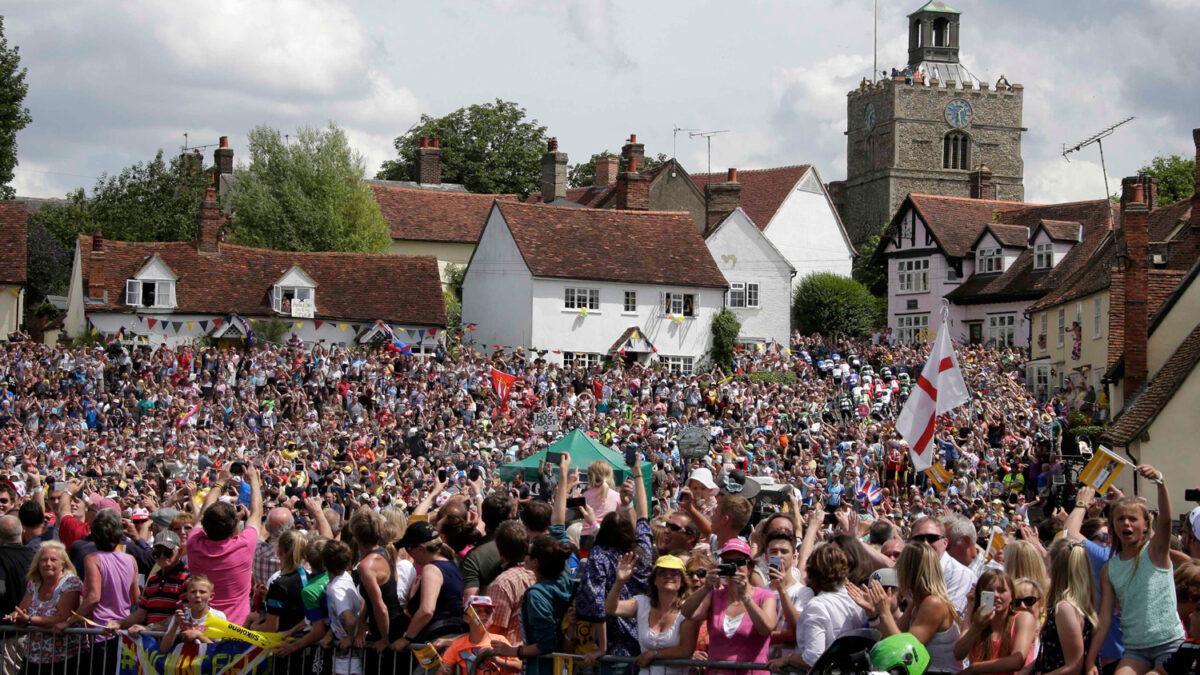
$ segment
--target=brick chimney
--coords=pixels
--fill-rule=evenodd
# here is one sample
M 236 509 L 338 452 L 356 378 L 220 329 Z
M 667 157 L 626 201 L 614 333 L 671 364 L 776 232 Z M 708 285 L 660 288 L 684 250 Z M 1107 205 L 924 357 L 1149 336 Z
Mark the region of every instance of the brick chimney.
M 216 167 L 216 173 L 220 175 L 233 173 L 233 160 L 234 154 L 232 148 L 229 147 L 229 141 L 227 136 L 221 136 L 219 139 L 219 146 L 214 152 L 214 163 Z
M 636 134 L 631 134 L 629 139 L 622 148 L 622 159 L 624 164 L 628 167 L 631 159 L 636 159 L 636 167 L 645 167 L 644 149 L 644 145 L 638 142 Z
M 549 204 L 566 200 L 568 154 L 558 151 L 558 138 L 550 138 L 547 143 L 547 150 L 541 157 L 541 193 L 543 202 Z
M 616 185 L 617 194 L 615 206 L 619 209 L 644 211 L 649 209 L 649 182 L 647 177 L 638 173 L 639 164 L 636 155 L 628 158 L 627 170 L 621 173 Z
M 610 187 L 616 183 L 618 177 L 619 167 L 619 162 L 618 158 L 609 156 L 600 158 L 595 161 L 595 174 L 594 185 L 598 187 Z
M 1123 394 L 1126 405 L 1146 381 L 1147 374 L 1148 312 L 1147 294 L 1148 278 L 1148 211 L 1143 183 L 1139 180 L 1127 184 L 1129 189 L 1121 214 L 1124 245 L 1123 257 L 1124 273 L 1124 371 Z
M 221 211 L 214 187 L 209 186 L 206 191 L 205 198 L 201 208 L 199 227 L 199 239 L 197 245 L 198 252 L 202 254 L 218 255 L 221 232 L 226 220 Z
M 105 258 L 104 241 L 101 231 L 96 231 L 92 236 L 92 247 L 89 258 L 87 298 L 100 298 L 104 296 L 104 268 Z
M 992 171 L 986 165 L 980 164 L 968 174 L 969 190 L 969 194 L 972 199 L 995 200 L 995 194 L 992 182 Z
M 726 181 L 718 183 L 710 182 L 705 187 L 706 209 L 706 220 L 704 234 L 712 233 L 726 217 L 739 206 L 741 185 L 738 181 L 737 168 L 728 168 Z
M 434 185 L 442 183 L 441 158 L 441 151 L 438 138 L 421 137 L 416 154 L 416 174 L 415 179 L 417 183 Z
M 195 149 L 191 152 L 187 152 L 181 153 L 180 158 L 182 168 L 188 177 L 195 176 L 203 171 L 203 158 L 199 149 Z

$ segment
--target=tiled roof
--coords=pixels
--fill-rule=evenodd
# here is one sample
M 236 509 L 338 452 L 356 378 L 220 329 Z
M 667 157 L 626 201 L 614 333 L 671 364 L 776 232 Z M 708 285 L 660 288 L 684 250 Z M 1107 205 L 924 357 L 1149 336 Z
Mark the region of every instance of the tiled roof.
M 575 205 L 587 207 L 597 207 L 613 190 L 612 186 L 594 186 L 578 187 L 580 188 L 568 188 L 566 192 L 566 200 Z M 525 201 L 532 204 L 544 203 L 540 190 L 530 194 Z
M 306 253 L 276 251 L 220 244 L 218 254 L 199 254 L 196 242 L 144 242 L 102 241 L 103 264 L 100 270 L 92 259 L 93 237 L 78 237 L 83 267 L 84 288 L 97 279 L 108 294 L 105 305 L 88 304 L 88 309 L 132 312 L 136 309 L 125 305 L 125 286 L 155 254 L 177 275 L 175 313 L 272 315 L 269 290 L 293 266 L 298 266 L 316 283 L 316 318 L 336 320 L 381 320 L 400 324 L 442 326 L 447 322 L 437 260 L 430 256 L 374 255 L 330 252 Z
M 1073 221 L 1062 221 L 1056 220 L 1044 219 L 1039 224 L 1040 228 L 1045 230 L 1052 241 L 1067 241 L 1076 242 L 1079 240 L 1080 228 L 1080 223 Z
M 25 204 L 15 201 L 0 201 L 0 283 L 9 283 L 22 284 L 26 281 L 27 267 L 27 244 L 28 212 Z
M 796 185 L 810 169 L 812 165 L 797 165 L 755 170 L 738 170 L 738 181 L 741 185 L 740 198 L 740 206 L 761 230 L 766 228 L 784 201 Z M 713 174 L 690 174 L 690 178 L 700 192 L 704 195 L 704 188 L 710 182 L 725 182 L 728 173 L 715 173 Z
M 673 285 L 726 287 L 727 283 L 697 230 L 690 213 L 568 208 L 514 202 L 498 201 L 496 205 L 508 226 L 527 265 L 533 276 Z
M 497 199 L 516 199 L 515 195 L 498 195 L 450 192 L 370 185 L 384 217 L 389 223 L 392 240 L 429 241 L 459 243 L 477 243 L 491 205 Z
M 972 249 L 978 246 L 979 240 L 983 238 L 985 232 L 990 232 L 995 240 L 1004 248 L 1026 248 L 1029 243 L 1028 238 L 1029 232 L 1024 226 L 989 223 L 977 236 Z
M 1116 417 L 1112 426 L 1102 437 L 1106 442 L 1120 446 L 1127 445 L 1151 424 L 1164 409 L 1178 390 L 1191 375 L 1200 358 L 1200 325 L 1198 325 L 1183 341 L 1159 371 L 1126 407 L 1123 413 Z
M 993 221 L 993 213 L 1001 209 L 1030 206 L 1026 203 L 917 194 L 910 194 L 908 199 L 916 209 L 944 251 L 948 256 L 961 258 L 969 255 L 971 247 L 983 228 Z

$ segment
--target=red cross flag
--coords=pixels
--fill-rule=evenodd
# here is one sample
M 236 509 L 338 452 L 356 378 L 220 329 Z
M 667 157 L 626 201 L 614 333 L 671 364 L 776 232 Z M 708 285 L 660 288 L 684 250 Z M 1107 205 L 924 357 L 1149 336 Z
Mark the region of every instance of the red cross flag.
M 968 402 L 970 398 L 956 359 L 948 328 L 947 317 L 943 313 L 943 318 L 928 359 L 918 380 L 896 421 L 895 428 L 910 445 L 910 455 L 916 471 L 924 471 L 932 465 L 934 452 L 931 444 L 935 433 L 937 416 Z
M 499 400 L 499 405 L 501 410 L 507 409 L 508 401 L 508 397 L 516 377 L 493 368 L 491 372 L 491 377 L 493 388 Z

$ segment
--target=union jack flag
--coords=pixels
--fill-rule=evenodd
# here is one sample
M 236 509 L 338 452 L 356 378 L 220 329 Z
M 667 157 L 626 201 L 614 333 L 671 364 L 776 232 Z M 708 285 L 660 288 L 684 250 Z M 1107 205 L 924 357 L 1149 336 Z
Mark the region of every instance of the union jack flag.
M 882 489 L 877 486 L 872 485 L 866 477 L 861 476 L 856 479 L 855 488 L 856 497 L 863 503 L 878 504 L 882 499 Z

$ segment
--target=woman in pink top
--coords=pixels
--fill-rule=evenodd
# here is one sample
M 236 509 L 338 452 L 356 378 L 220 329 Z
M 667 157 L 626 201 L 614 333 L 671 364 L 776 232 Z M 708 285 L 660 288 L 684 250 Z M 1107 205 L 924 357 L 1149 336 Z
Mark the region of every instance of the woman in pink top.
M 618 510 L 620 504 L 620 496 L 618 491 L 614 488 L 615 482 L 612 465 L 603 460 L 597 460 L 589 465 L 587 473 L 589 486 L 584 492 L 584 497 L 587 505 L 594 513 L 595 523 L 600 523 L 608 513 Z M 583 535 L 592 533 L 592 524 L 585 524 Z
M 199 517 L 201 527 L 194 528 L 188 536 L 187 547 L 189 571 L 193 574 L 203 574 L 213 582 L 214 590 L 210 605 L 224 613 L 230 622 L 241 626 L 246 620 L 250 609 L 251 573 L 254 554 L 258 541 L 262 515 L 262 499 L 259 473 L 254 466 L 246 464 L 243 478 L 251 485 L 251 504 L 244 528 L 237 532 L 238 514 L 233 505 L 218 499 L 226 491 L 232 478 L 228 467 L 223 469 L 218 480 L 206 496 Z
M 771 633 L 777 621 L 777 601 L 771 590 L 753 586 L 750 581 L 751 549 L 745 540 L 736 538 L 727 542 L 720 551 L 721 565 L 733 565 L 734 572 L 732 576 L 717 574 L 708 573 L 705 585 L 697 592 L 689 596 L 681 611 L 686 616 L 706 623 L 709 638 L 708 659 L 713 661 L 766 662 Z M 766 673 L 766 671 L 725 671 L 718 669 L 707 669 L 709 675 L 742 675 L 746 673 Z

